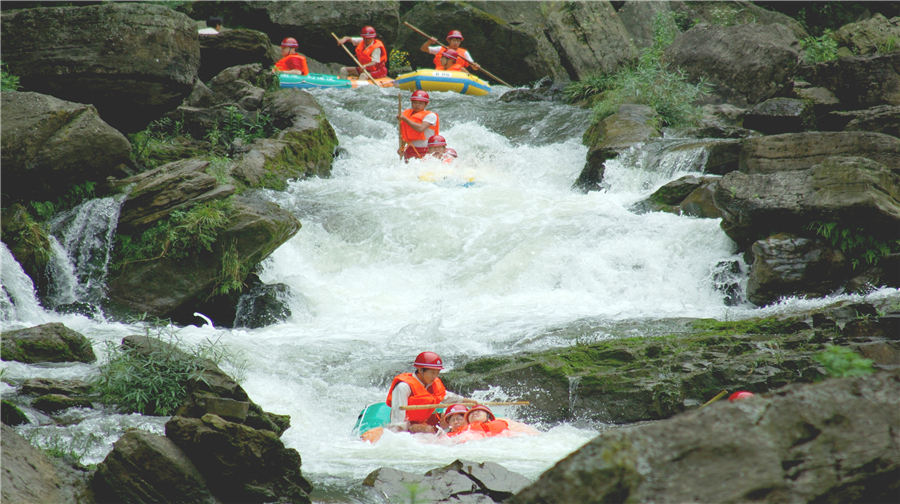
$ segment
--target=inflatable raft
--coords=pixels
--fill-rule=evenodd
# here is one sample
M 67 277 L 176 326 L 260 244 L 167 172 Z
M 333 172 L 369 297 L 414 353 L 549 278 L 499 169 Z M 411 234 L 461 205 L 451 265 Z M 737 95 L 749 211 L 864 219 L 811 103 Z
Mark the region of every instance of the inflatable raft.
M 307 75 L 279 74 L 280 88 L 302 88 L 300 89 L 318 88 L 355 89 L 359 87 L 374 85 L 367 79 L 359 79 L 352 77 L 349 79 L 341 79 L 333 75 L 311 73 Z M 387 77 L 375 79 L 375 85 L 382 87 L 393 87 L 393 79 Z
M 473 96 L 481 96 L 491 93 L 491 87 L 487 82 L 465 72 L 453 71 L 441 71 L 430 69 L 422 69 L 415 72 L 399 75 L 395 81 L 395 85 L 403 90 L 410 91 L 418 90 L 433 91 L 450 91 Z

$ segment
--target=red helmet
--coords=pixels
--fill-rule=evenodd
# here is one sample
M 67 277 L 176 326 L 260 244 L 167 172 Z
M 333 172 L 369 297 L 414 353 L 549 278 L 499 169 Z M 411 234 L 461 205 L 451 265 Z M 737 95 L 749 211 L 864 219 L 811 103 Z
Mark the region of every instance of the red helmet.
M 422 90 L 417 90 L 412 93 L 411 100 L 414 101 L 422 101 L 427 103 L 430 102 L 430 98 L 427 92 Z
M 440 135 L 432 135 L 428 140 L 427 145 L 428 147 L 437 146 L 446 146 L 446 141 L 444 137 Z
M 436 369 L 440 370 L 443 369 L 442 361 L 438 354 L 427 351 L 419 354 L 416 358 L 414 363 L 414 367 L 419 368 Z
M 452 38 L 458 38 L 463 41 L 463 37 L 460 31 L 456 30 L 451 30 L 448 34 L 446 38 L 448 41 Z
M 361 36 L 364 38 L 374 38 L 378 35 L 376 35 L 376 30 L 371 26 L 364 26 L 361 30 Z
M 449 417 L 455 414 L 467 414 L 468 409 L 465 405 L 461 404 L 453 404 L 445 409 L 444 413 L 442 414 L 441 419 L 445 423 Z
M 487 406 L 481 405 L 476 405 L 469 410 L 466 414 L 466 419 L 468 423 L 469 417 L 473 411 L 485 411 L 488 415 L 490 421 L 495 420 L 495 416 L 492 412 Z
M 459 57 L 458 52 L 452 49 L 445 49 L 441 54 L 441 56 L 456 61 Z
M 459 157 L 458 156 L 457 152 L 453 149 L 451 148 L 447 148 L 445 153 L 455 158 Z
M 283 40 L 281 44 L 281 47 L 289 47 L 298 48 L 299 46 L 297 40 L 293 38 L 289 37 Z
M 746 391 L 737 391 L 729 396 L 729 402 L 735 402 L 735 401 L 747 399 L 754 396 L 754 394 L 750 392 Z

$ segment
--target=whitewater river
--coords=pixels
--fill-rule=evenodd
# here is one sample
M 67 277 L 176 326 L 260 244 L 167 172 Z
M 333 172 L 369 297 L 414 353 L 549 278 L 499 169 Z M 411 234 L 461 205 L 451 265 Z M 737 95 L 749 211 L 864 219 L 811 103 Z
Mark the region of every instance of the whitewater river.
M 314 483 L 316 502 L 375 502 L 358 485 L 369 472 L 385 466 L 421 473 L 459 459 L 497 462 L 532 479 L 607 427 L 579 422 L 540 426 L 541 436 L 482 440 L 459 445 L 425 444 L 406 434 L 388 434 L 375 446 L 357 440 L 349 434 L 362 407 L 385 398 L 387 384 L 396 373 L 411 370 L 412 359 L 423 350 L 437 351 L 451 369 L 465 358 L 575 345 L 549 329 L 576 325 L 586 318 L 604 323 L 673 317 L 743 318 L 825 303 L 791 299 L 773 308 L 727 307 L 713 280 L 717 263 L 735 257 L 736 247 L 719 228 L 719 221 L 657 213 L 637 215 L 627 209 L 664 183 L 696 169 L 696 156 L 669 157 L 660 167 L 642 166 L 639 152 L 628 162 L 610 163 L 606 174 L 609 190 L 584 194 L 570 188 L 582 169 L 587 150 L 580 138 L 589 123 L 589 111 L 553 103 L 502 103 L 497 92 L 485 98 L 433 92 L 429 109 L 440 113 L 442 132 L 461 157 L 451 169 L 437 162 L 400 164 L 397 154 L 397 90 L 362 89 L 355 91 L 315 91 L 345 150 L 335 162 L 331 178 L 293 182 L 286 191 L 262 194 L 295 213 L 304 227 L 264 263 L 262 280 L 290 285 L 292 316 L 287 322 L 255 330 L 187 326 L 176 333 L 186 345 L 216 338 L 238 356 L 244 367 L 242 385 L 256 403 L 271 412 L 291 415 L 291 426 L 281 439 L 301 453 L 303 474 Z M 38 445 L 71 447 L 83 454 L 83 463 L 100 463 L 125 428 L 136 427 L 162 433 L 166 419 L 73 410 L 67 426 L 18 427 Z M 15 309 L 5 309 L 4 331 L 57 320 L 90 338 L 101 360 L 106 344 L 139 332 L 136 326 L 44 312 L 22 293 L 23 281 L 4 247 L 3 288 L 19 292 Z M 96 373 L 96 365 L 36 366 L 3 361 L 3 382 L 18 383 L 27 377 L 86 378 Z M 483 400 L 516 400 L 498 387 L 476 393 Z M 496 408 L 499 415 L 517 419 L 516 408 Z M 15 390 L 4 383 L 4 397 Z M 593 338 L 609 337 L 600 330 Z M 32 412 L 33 419 L 49 421 Z

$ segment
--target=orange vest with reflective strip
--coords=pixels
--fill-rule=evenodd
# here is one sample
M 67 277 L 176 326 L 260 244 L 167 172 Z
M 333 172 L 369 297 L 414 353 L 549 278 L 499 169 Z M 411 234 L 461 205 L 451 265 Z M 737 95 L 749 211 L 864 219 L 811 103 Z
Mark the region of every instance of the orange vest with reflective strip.
M 465 49 L 460 48 L 455 51 L 458 53 L 459 57 L 453 65 L 447 70 L 456 71 L 469 66 L 468 61 L 464 58 L 467 53 Z M 446 70 L 441 65 L 441 58 L 443 53 L 446 49 L 442 46 L 434 59 L 434 65 L 437 70 Z
M 298 58 L 300 65 L 299 71 L 300 69 L 304 76 L 309 74 L 306 58 L 298 54 L 290 54 L 278 61 L 275 65 L 276 69 L 283 71 L 294 70 L 299 70 L 296 68 L 292 68 L 287 65 L 288 60 L 294 58 Z
M 409 143 L 415 140 L 427 140 L 426 133 L 428 130 L 421 132 L 415 130 L 405 122 L 401 122 L 401 134 L 404 141 Z M 425 117 L 432 112 L 425 110 L 415 113 L 413 113 L 412 109 L 406 109 L 402 114 L 414 122 L 421 124 L 424 118 Z M 439 118 L 436 113 L 437 121 L 433 127 L 434 131 L 431 135 L 439 135 Z
M 395 377 L 391 385 L 386 401 L 387 406 L 392 406 L 392 393 L 396 385 L 401 382 L 407 383 L 410 387 L 411 393 L 408 399 L 408 405 L 440 404 L 446 395 L 446 391 L 443 384 L 439 378 L 436 378 L 434 382 L 426 389 L 422 383 L 411 373 L 404 373 Z M 411 422 L 424 422 L 434 413 L 435 409 L 427 409 L 423 410 L 406 410 L 406 419 Z
M 378 63 L 372 67 L 368 67 L 373 71 L 377 71 L 381 69 L 388 60 L 387 52 L 383 44 L 379 39 L 375 39 L 371 45 L 367 47 L 365 45 L 366 40 L 364 39 L 355 49 L 357 57 L 361 65 L 365 65 L 373 61 L 371 55 L 375 49 L 382 49 Z

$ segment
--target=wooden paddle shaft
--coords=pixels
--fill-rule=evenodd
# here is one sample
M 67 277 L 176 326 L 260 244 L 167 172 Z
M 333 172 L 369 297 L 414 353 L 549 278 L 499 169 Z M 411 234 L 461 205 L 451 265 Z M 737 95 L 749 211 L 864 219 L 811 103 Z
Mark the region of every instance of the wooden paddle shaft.
M 372 82 L 374 84 L 378 84 L 375 80 L 368 71 L 368 70 L 364 68 L 357 58 L 342 44 L 339 45 L 347 52 L 347 54 L 351 57 L 358 67 L 362 69 Z M 340 42 L 340 40 L 332 31 L 332 35 L 336 41 Z
M 403 151 L 405 146 L 403 139 L 402 128 L 402 120 L 398 120 L 399 137 L 399 141 L 400 159 L 402 160 L 404 157 Z M 402 91 L 398 90 L 398 115 L 402 114 Z
M 501 83 L 511 88 L 514 87 L 501 79 L 492 74 L 482 67 L 480 65 L 479 69 L 489 76 Z M 433 38 L 437 39 L 425 33 L 407 22 L 404 22 L 404 26 L 405 25 L 413 30 L 429 39 Z M 438 40 L 438 44 L 447 49 L 449 48 Z
M 446 408 L 451 406 L 454 404 L 431 404 L 429 405 L 422 405 L 400 406 L 400 410 L 418 410 L 440 408 Z M 527 401 L 515 401 L 513 402 L 486 402 L 478 403 L 476 405 L 497 406 L 507 406 L 528 405 L 531 403 Z M 455 404 L 462 404 L 468 406 L 475 406 L 476 403 L 466 402 Z

